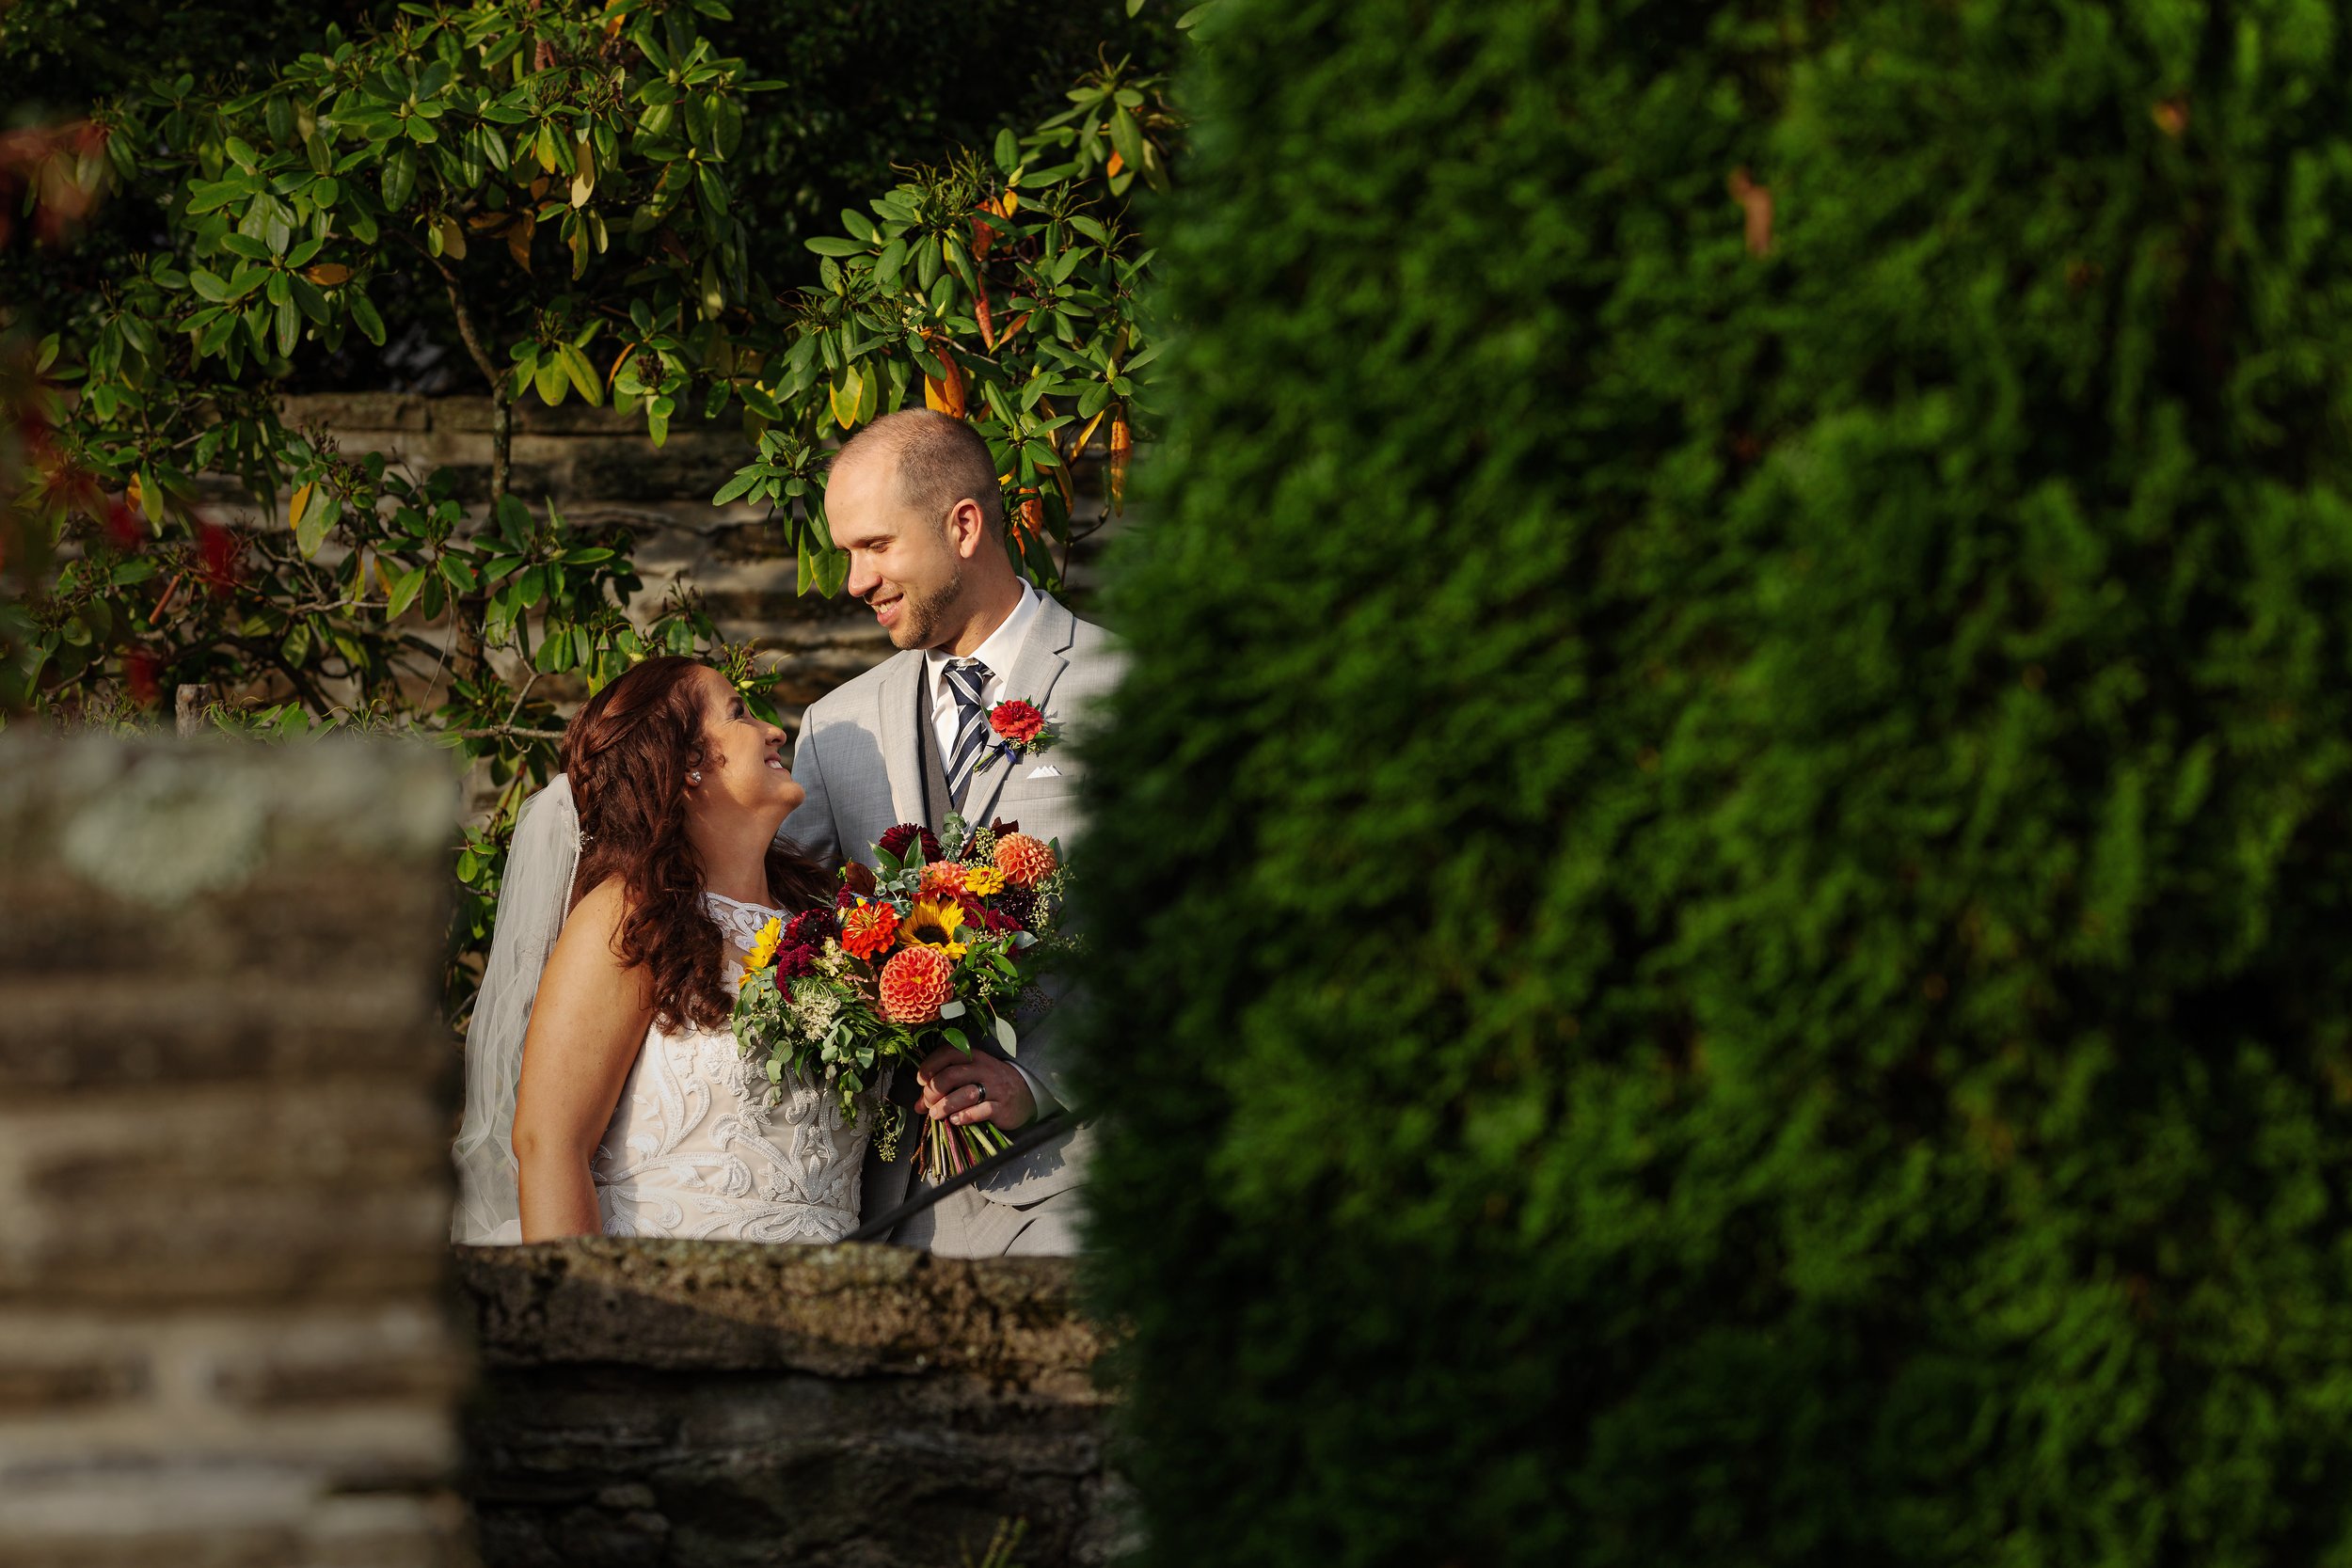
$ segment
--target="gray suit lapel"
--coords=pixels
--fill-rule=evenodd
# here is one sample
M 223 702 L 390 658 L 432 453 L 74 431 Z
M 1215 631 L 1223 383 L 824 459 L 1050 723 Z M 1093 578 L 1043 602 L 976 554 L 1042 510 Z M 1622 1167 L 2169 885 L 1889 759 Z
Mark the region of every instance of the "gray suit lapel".
M 1003 701 L 1028 701 L 1042 713 L 1051 714 L 1051 694 L 1067 663 L 1063 656 L 1075 638 L 1076 616 L 1048 595 L 1006 675 Z M 1023 759 L 998 757 L 986 772 L 976 775 L 962 814 L 970 823 L 982 826 L 989 822 L 1004 784 L 1016 769 L 1030 766 Z
M 879 690 L 881 713 L 877 726 L 887 781 L 894 823 L 925 821 L 925 795 L 916 725 L 921 721 L 922 653 L 904 650 L 896 657 L 885 673 Z

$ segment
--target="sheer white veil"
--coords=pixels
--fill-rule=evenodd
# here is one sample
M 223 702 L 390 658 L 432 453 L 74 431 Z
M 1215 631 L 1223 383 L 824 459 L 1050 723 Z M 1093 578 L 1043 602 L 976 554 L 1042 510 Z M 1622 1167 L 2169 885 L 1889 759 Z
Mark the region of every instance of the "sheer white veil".
M 513 1244 L 521 1242 L 516 1172 L 511 1135 L 524 1042 L 540 976 L 568 911 L 571 888 L 580 851 L 580 821 L 567 777 L 562 776 L 522 802 L 496 910 L 492 947 L 466 1037 L 466 1114 L 453 1152 L 460 1185 L 451 1230 L 453 1242 L 469 1244 Z

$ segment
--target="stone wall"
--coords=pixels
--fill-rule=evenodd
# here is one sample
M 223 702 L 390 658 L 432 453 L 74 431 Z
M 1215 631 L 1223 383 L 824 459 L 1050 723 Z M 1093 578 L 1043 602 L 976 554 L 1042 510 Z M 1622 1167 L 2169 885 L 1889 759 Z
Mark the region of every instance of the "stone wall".
M 765 505 L 710 506 L 709 499 L 754 452 L 733 416 L 709 423 L 680 418 L 660 449 L 645 436 L 642 419 L 571 402 L 551 409 L 529 397 L 516 405 L 509 489 L 535 509 L 550 499 L 573 524 L 623 524 L 634 531 L 644 589 L 631 609 L 644 616 L 657 611 L 674 584 L 698 593 L 726 638 L 754 644 L 784 677 L 775 694 L 789 721 L 800 707 L 887 657 L 892 648 L 867 610 L 854 602 L 798 594 L 796 560 L 767 519 Z M 437 467 L 453 469 L 460 495 L 477 500 L 487 495 L 490 466 L 488 398 L 375 393 L 290 397 L 282 408 L 288 422 L 326 432 L 347 455 L 379 451 L 421 480 Z M 1073 608 L 1084 610 L 1105 531 L 1083 544 L 1073 564 Z M 1099 515 L 1100 459 L 1089 457 L 1077 468 L 1081 516 Z
M 453 786 L 446 753 L 378 740 L 289 745 L 0 736 L 0 1568 L 458 1568 L 537 1565 L 797 1563 L 818 1568 L 959 1568 L 1008 1519 L 1025 1523 L 1020 1568 L 1104 1563 L 1119 1544 L 1117 1487 L 1105 1471 L 1098 1337 L 1074 1312 L 1066 1259 L 940 1260 L 891 1246 L 813 1248 L 601 1240 L 455 1253 L 446 1245 L 459 1053 L 434 1014 Z
M 421 748 L 350 743 L 291 749 L 13 737 L 0 743 L 0 1566 L 43 1568 L 455 1564 L 469 1560 L 462 1506 L 448 1483 L 456 1459 L 454 1411 L 468 1362 L 446 1305 L 447 1140 L 454 1060 L 434 1011 L 453 784 L 445 757 Z
M 520 1248 L 459 1250 L 459 1271 L 477 1316 L 484 1378 L 467 1414 L 468 1485 L 491 1568 L 774 1563 L 821 1568 L 952 1568 L 979 1558 L 1004 1520 L 1026 1526 L 1015 1560 L 1025 1568 L 1105 1563 L 1120 1544 L 1118 1488 L 1104 1468 L 1107 1398 L 1094 1381 L 1101 1339 L 1073 1310 L 1067 1259 L 948 1261 L 889 1246 L 774 1247 L 718 1243 L 587 1241 Z

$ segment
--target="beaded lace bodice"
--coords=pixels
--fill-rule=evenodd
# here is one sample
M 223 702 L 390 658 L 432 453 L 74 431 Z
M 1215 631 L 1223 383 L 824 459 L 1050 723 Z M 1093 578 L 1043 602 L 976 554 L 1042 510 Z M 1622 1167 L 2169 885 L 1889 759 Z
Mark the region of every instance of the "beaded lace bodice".
M 649 1029 L 592 1165 L 605 1235 L 734 1239 L 770 1243 L 836 1241 L 856 1227 L 861 1164 L 873 1117 L 847 1124 L 830 1093 L 787 1081 L 770 1104 L 771 1086 L 760 1066 L 745 1057 L 729 1029 L 705 1030 L 689 1025 L 674 1033 Z M 776 911 L 706 893 L 706 905 L 725 936 L 731 990 L 738 961 Z

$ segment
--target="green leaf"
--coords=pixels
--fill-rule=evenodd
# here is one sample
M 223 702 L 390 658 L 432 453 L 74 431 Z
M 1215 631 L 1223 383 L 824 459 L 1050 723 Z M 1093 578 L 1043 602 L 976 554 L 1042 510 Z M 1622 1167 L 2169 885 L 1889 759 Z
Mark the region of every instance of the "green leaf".
M 1131 168 L 1141 168 L 1144 155 L 1144 143 L 1139 124 L 1123 104 L 1112 116 L 1109 130 L 1114 148 L 1119 151 L 1125 165 Z
M 804 240 L 805 247 L 822 257 L 841 258 L 866 254 L 870 247 L 850 240 L 821 236 Z
M 329 322 L 331 314 L 325 296 L 318 288 L 306 278 L 296 276 L 290 279 L 290 286 L 294 303 L 304 315 L 308 316 L 316 324 L 324 325 Z
M 414 603 L 426 579 L 427 567 L 421 564 L 400 576 L 394 582 L 388 604 L 388 618 L 397 618 Z
M 405 207 L 414 189 L 415 170 L 414 155 L 408 149 L 403 148 L 387 159 L 381 180 L 382 198 L 387 209 L 396 212 Z
M 602 389 L 600 381 L 592 363 L 580 349 L 569 343 L 560 343 L 556 351 L 558 359 L 567 376 L 583 400 L 593 406 L 601 405 Z
M 328 530 L 340 515 L 342 504 L 340 498 L 329 497 L 325 499 L 304 507 L 296 517 L 294 530 L 297 547 L 306 559 L 315 556 Z
M 379 347 L 385 343 L 387 335 L 384 324 L 374 306 L 365 293 L 355 287 L 349 291 L 347 297 L 353 319 L 372 343 Z

